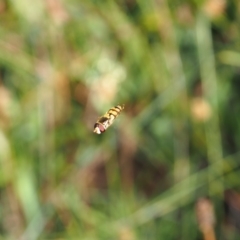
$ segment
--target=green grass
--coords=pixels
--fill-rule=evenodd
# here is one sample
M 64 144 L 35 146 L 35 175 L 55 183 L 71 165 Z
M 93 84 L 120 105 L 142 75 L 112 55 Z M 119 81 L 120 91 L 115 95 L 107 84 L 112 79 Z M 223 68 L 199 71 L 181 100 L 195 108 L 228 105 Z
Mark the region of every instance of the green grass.
M 225 210 L 224 203 L 233 208 L 227 190 L 239 195 L 239 144 L 240 140 L 239 103 L 239 42 L 240 36 L 238 28 L 239 4 L 237 0 L 227 1 L 226 6 L 214 5 L 214 1 L 187 1 L 183 2 L 130 0 L 126 1 L 59 1 L 52 1 L 4 0 L 0 4 L 0 135 L 0 239 L 79 239 L 83 240 L 114 239 L 125 240 L 144 239 L 203 239 L 195 215 L 195 204 L 199 198 L 209 197 L 214 207 L 216 221 L 215 228 L 216 238 L 234 240 L 239 238 L 238 230 L 231 223 L 229 228 L 226 221 L 234 216 Z M 125 104 L 125 109 L 106 133 L 99 135 L 93 134 L 93 126 L 98 117 L 117 104 Z

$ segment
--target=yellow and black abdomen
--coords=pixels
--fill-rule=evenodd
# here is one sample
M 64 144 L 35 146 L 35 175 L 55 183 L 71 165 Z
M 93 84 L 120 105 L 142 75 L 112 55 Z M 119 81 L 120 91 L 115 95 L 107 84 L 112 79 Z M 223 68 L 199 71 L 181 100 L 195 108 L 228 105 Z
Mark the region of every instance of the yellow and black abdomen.
M 123 106 L 117 105 L 119 106 L 116 106 L 110 109 L 109 110 L 106 114 L 108 114 L 111 118 L 111 116 L 115 118 L 114 119 L 117 117 L 124 108 L 124 106 Z

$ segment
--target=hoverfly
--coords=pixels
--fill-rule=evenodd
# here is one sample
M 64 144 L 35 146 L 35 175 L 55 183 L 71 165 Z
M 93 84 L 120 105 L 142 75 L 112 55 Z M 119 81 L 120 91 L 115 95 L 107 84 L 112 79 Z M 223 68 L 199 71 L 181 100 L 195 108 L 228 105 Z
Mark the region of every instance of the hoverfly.
M 94 125 L 94 133 L 100 134 L 106 131 L 107 128 L 112 124 L 115 119 L 120 113 L 124 108 L 124 105 L 117 105 L 117 106 L 110 108 L 104 115 L 100 117 Z

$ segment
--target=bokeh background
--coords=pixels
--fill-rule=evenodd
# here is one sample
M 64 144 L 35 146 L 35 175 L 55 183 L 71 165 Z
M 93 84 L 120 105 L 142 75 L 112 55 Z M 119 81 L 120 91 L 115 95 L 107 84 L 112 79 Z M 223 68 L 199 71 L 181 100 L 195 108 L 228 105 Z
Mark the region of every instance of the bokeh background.
M 46 239 L 117 240 L 164 239 L 187 240 L 200 239 L 211 240 L 218 239 L 235 240 L 240 239 L 240 54 L 240 0 L 189 0 L 181 1 L 159 0 L 34 0 L 0 0 L 0 7 L 0 239 L 19 239 L 23 240 Z M 94 122 L 111 107 L 118 104 L 125 104 L 125 109 L 110 128 L 102 135 L 93 134 Z

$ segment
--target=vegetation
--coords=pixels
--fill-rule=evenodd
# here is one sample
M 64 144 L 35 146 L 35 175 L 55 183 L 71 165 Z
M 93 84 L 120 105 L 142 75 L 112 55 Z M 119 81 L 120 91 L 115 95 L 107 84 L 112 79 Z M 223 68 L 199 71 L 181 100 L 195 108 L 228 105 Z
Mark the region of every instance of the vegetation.
M 23 0 L 1 0 L 0 5 L 0 138 L 0 239 L 79 239 L 83 240 L 114 239 L 124 240 L 157 239 L 225 239 L 232 240 L 239 239 L 240 217 L 240 160 L 239 144 L 240 140 L 240 95 L 240 53 L 240 33 L 239 28 L 240 4 L 239 0 L 189 0 L 185 1 L 133 0 L 99 1 L 55 0 L 37 1 Z M 102 135 L 93 134 L 93 126 L 98 117 L 117 104 L 125 104 L 125 109 L 110 128 Z

